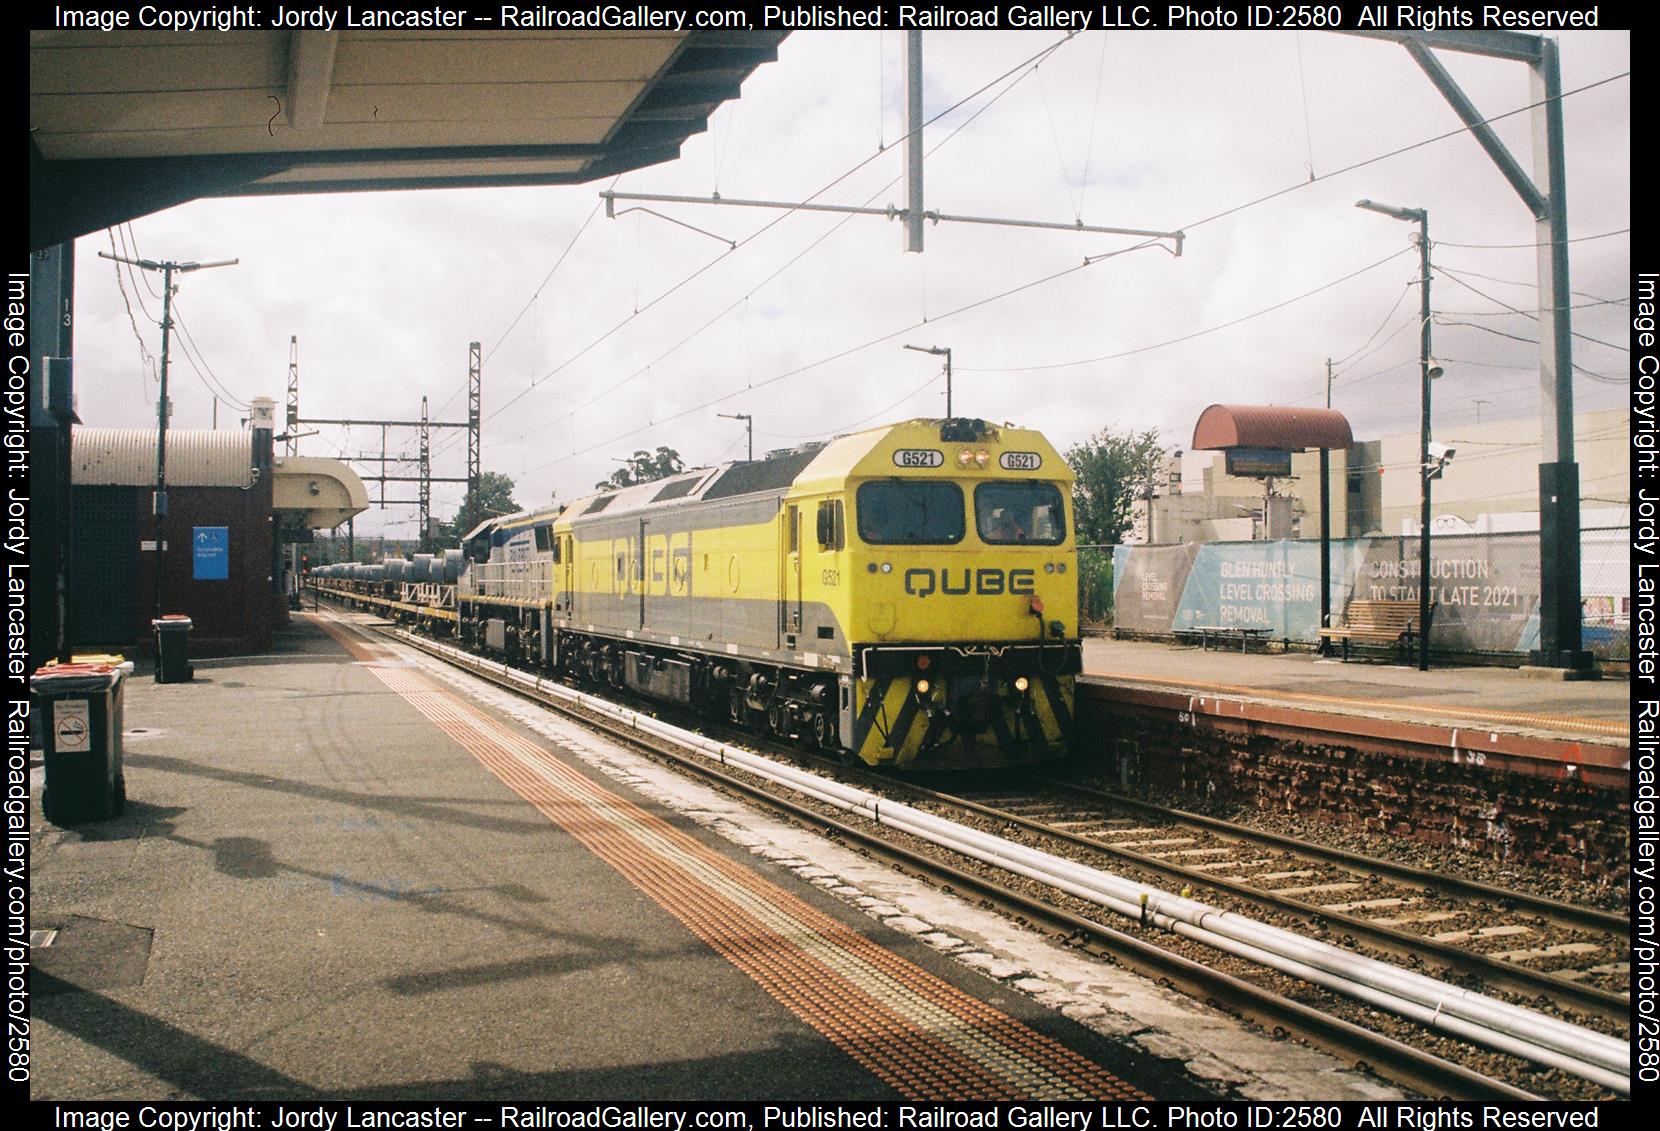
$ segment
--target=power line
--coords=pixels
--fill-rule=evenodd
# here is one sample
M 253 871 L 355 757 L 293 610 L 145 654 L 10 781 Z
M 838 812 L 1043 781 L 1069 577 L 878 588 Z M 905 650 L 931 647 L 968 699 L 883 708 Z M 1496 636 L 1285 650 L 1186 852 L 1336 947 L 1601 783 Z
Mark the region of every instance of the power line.
M 1448 247 L 1471 249 L 1522 249 L 1552 246 L 1551 242 L 1520 243 L 1512 244 L 1488 244 L 1458 243 L 1436 239 L 1437 244 Z M 1602 239 L 1629 233 L 1631 228 L 1620 229 L 1589 236 L 1571 238 L 1563 242 L 1568 244 Z M 1566 93 L 1578 93 L 1578 90 Z M 1582 90 L 1589 88 L 1578 88 Z
M 654 420 L 595 444 L 529 469 L 527 474 L 564 462 L 577 456 L 609 446 L 657 426 L 700 412 L 757 388 L 769 386 L 811 370 L 847 357 L 913 331 L 927 324 L 944 320 L 1048 283 L 1086 269 L 1104 257 L 1096 257 L 964 305 L 927 320 L 919 320 L 840 351 L 740 389 L 718 396 L 660 420 Z
M 549 427 L 572 417 L 578 412 L 630 383 L 666 359 L 752 298 L 786 271 L 824 243 L 855 217 L 850 214 L 843 217 L 765 277 L 748 288 L 745 293 L 667 349 L 628 375 L 597 392 L 584 402 L 536 427 Z M 1032 67 L 1022 74 L 956 127 L 927 152 L 931 156 L 946 145 L 1036 70 Z M 892 188 L 898 181 L 897 176 L 879 187 L 866 198 L 866 203 Z M 515 441 L 524 438 L 533 428 L 498 443 Z
M 1414 249 L 1406 247 L 1355 271 L 1301 294 L 1232 320 L 1175 338 L 1106 355 L 1064 362 L 1025 366 L 985 367 L 957 367 L 964 372 L 1004 373 L 1011 372 L 1033 372 L 1075 367 L 1123 358 L 1192 340 L 1243 323 L 1306 299 L 1377 268 Z
M 584 347 L 515 395 L 492 413 L 489 420 L 505 411 L 539 385 L 571 365 L 643 313 L 680 290 L 714 266 L 750 243 L 793 214 L 795 209 L 785 211 L 733 245 L 627 316 Z M 920 129 L 936 122 L 1005 79 L 1040 61 L 1058 49 L 1072 37 L 1067 36 L 1006 71 L 924 122 Z M 809 203 L 883 155 L 885 151 L 879 151 L 863 159 L 810 195 L 803 203 Z M 909 131 L 895 142 L 911 137 Z

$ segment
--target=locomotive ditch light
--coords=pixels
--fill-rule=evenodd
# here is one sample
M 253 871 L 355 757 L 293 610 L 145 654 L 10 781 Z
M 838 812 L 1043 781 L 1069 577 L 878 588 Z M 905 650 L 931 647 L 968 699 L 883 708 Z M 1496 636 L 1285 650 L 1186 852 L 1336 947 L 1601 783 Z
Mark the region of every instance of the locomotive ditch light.
M 931 688 L 931 684 L 929 680 L 923 678 L 916 680 L 915 687 L 915 692 L 919 697 L 926 698 Z
M 1023 694 L 1027 692 L 1029 688 L 1029 680 L 1024 676 L 1018 676 L 1013 682 L 1013 686 L 1016 692 Z

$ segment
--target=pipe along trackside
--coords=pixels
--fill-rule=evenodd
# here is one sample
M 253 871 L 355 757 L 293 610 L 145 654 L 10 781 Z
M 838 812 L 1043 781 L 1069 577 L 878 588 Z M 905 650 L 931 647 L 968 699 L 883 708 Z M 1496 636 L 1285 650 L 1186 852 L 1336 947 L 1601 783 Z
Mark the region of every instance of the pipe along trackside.
M 615 720 L 628 728 L 691 748 L 724 765 L 737 767 L 836 807 L 1042 883 L 1122 915 L 1343 994 L 1451 1036 L 1587 1079 L 1622 1095 L 1630 1095 L 1628 1042 L 1422 975 L 1220 909 L 969 828 L 851 786 L 833 782 L 578 691 L 502 665 L 480 664 L 475 656 L 447 646 L 421 640 L 420 647 L 455 658 L 465 666 L 483 667 L 527 688 L 555 696 Z

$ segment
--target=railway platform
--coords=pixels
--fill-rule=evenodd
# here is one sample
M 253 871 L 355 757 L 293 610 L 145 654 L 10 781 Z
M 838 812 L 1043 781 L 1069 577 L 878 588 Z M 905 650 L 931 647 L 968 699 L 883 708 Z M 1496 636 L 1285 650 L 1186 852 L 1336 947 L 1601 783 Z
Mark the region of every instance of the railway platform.
M 1094 965 L 983 910 L 912 882 L 809 833 L 761 816 L 499 692 L 476 694 L 464 677 L 372 635 L 366 618 L 302 613 L 268 656 L 201 661 L 192 683 L 154 684 L 142 667 L 126 696 L 127 810 L 115 820 L 57 828 L 41 819 L 36 763 L 30 864 L 34 1099 L 794 1099 L 1096 1097 L 1386 1098 L 1398 1092 L 1317 1052 L 1271 1040 L 1132 974 Z
M 1622 680 L 1578 682 L 1537 679 L 1512 669 L 1343 662 L 1306 653 L 1242 653 L 1143 641 L 1088 639 L 1078 691 L 1079 745 L 1097 763 L 1123 779 L 1263 810 L 1308 814 L 1373 832 L 1596 875 L 1617 876 L 1629 865 L 1622 817 L 1631 802 L 1631 684 Z M 1171 751 L 1173 756 L 1149 760 L 1138 751 Z
M 1511 668 L 1433 665 L 1428 672 L 1412 666 L 1321 657 L 1309 652 L 1274 653 L 1209 650 L 1197 646 L 1092 637 L 1084 643 L 1084 675 L 1105 683 L 1141 685 L 1282 702 L 1312 711 L 1447 726 L 1482 727 L 1540 736 L 1628 745 L 1631 684 L 1626 680 L 1558 681 L 1537 679 Z

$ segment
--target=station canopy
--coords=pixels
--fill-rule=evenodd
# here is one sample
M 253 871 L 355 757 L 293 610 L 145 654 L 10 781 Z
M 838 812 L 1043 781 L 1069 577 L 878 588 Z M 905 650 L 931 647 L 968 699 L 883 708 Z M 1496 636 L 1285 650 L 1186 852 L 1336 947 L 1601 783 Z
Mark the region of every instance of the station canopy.
M 1195 426 L 1192 450 L 1254 449 L 1259 450 L 1300 451 L 1308 449 L 1346 449 L 1354 444 L 1350 425 L 1342 413 L 1331 409 L 1244 405 L 1211 405 L 1201 413 Z
M 579 184 L 673 159 L 759 64 L 775 59 L 782 33 L 606 32 L 233 31 L 213 34 L 79 29 L 29 33 L 30 240 L 33 251 L 199 197 L 398 189 Z

